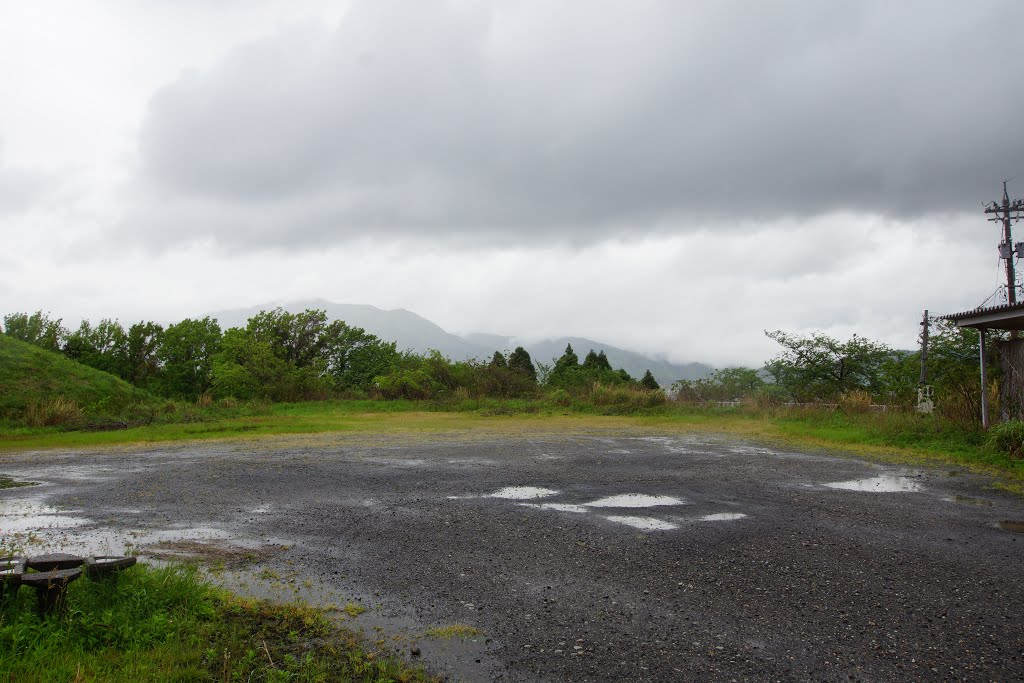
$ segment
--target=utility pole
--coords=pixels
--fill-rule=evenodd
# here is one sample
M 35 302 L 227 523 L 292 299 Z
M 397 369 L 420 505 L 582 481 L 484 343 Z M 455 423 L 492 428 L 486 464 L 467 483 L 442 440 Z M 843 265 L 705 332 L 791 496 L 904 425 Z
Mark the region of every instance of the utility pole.
M 1014 264 L 1013 259 L 1015 254 L 1019 257 L 1024 256 L 1024 243 L 1013 244 L 1011 227 L 1012 223 L 1021 219 L 1021 213 L 1024 213 L 1024 200 L 1018 199 L 1010 201 L 1007 189 L 1007 181 L 1003 181 L 1004 191 L 1002 202 L 992 202 L 985 208 L 984 212 L 993 216 L 987 220 L 994 222 L 1001 223 L 1003 228 L 1003 240 L 999 245 L 999 256 L 1006 261 L 1007 294 L 1009 305 L 1017 302 Z
M 921 340 L 921 366 L 918 390 L 917 412 L 924 414 L 931 414 L 934 409 L 934 404 L 932 387 L 927 384 L 927 361 L 929 330 L 929 323 L 928 310 L 925 308 L 921 324 L 922 329 L 920 338 Z
M 922 321 L 920 324 L 922 328 L 921 337 L 921 367 L 920 372 L 919 385 L 923 386 L 927 384 L 926 366 L 928 349 L 929 327 L 928 310 L 925 308 Z

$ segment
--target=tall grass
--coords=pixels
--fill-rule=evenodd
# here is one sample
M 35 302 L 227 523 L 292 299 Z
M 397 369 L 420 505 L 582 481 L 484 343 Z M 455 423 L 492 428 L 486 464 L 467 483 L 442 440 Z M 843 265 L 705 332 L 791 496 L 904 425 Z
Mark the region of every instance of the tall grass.
M 0 680 L 30 683 L 81 681 L 135 682 L 140 681 L 415 681 L 430 680 L 422 671 L 410 668 L 393 658 L 363 651 L 353 636 L 335 627 L 319 611 L 308 608 L 242 600 L 200 581 L 194 570 L 183 568 L 154 569 L 140 565 L 125 573 L 116 583 L 79 580 L 69 585 L 68 615 L 40 618 L 34 610 L 34 594 L 25 587 L 0 609 Z

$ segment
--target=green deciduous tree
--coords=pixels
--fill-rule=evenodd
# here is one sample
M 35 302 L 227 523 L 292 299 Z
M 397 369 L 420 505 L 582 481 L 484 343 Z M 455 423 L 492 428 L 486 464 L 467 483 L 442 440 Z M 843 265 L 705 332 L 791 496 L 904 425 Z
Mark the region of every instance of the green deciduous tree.
M 38 311 L 30 315 L 25 313 L 15 313 L 4 316 L 4 333 L 31 344 L 53 351 L 60 351 L 64 340 L 67 335 L 67 330 L 61 324 L 61 319 L 50 319 L 49 314 Z
M 162 326 L 153 322 L 142 321 L 132 325 L 127 332 L 127 365 L 128 375 L 124 378 L 140 388 L 152 389 L 158 386 L 161 369 L 159 353 L 164 331 Z
M 775 381 L 798 401 L 834 400 L 843 393 L 861 389 L 877 397 L 883 390 L 885 365 L 893 358 L 894 352 L 888 346 L 854 335 L 848 341 L 843 342 L 823 334 L 813 334 L 804 336 L 775 331 L 765 334 L 783 347 L 783 352 L 767 363 L 765 368 Z
M 679 399 L 689 401 L 733 401 L 753 396 L 764 389 L 765 383 L 759 370 L 742 367 L 729 367 L 717 370 L 707 377 L 691 380 L 681 380 L 672 385 Z
M 167 328 L 164 332 L 159 357 L 163 367 L 163 383 L 164 391 L 167 395 L 195 399 L 210 389 L 212 384 L 212 359 L 219 349 L 221 340 L 221 330 L 216 320 L 206 317 L 200 320 L 186 319 Z
M 128 352 L 128 337 L 120 323 L 109 319 L 103 319 L 94 327 L 87 320 L 83 320 L 78 329 L 67 336 L 64 347 L 64 353 L 70 358 L 86 365 L 118 376 L 126 380 L 130 379 Z

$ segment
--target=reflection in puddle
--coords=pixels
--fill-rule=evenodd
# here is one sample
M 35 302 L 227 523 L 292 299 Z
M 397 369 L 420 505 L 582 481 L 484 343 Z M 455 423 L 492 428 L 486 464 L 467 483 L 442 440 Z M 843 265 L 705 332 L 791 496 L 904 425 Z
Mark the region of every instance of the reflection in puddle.
M 1004 520 L 997 523 L 1000 529 L 1014 533 L 1024 533 L 1024 521 Z
M 835 489 L 881 493 L 888 492 L 916 492 L 922 489 L 921 485 L 910 478 L 891 475 L 882 475 L 867 479 L 828 483 L 824 486 Z
M 607 520 L 615 522 L 639 529 L 644 530 L 673 530 L 678 528 L 678 525 L 655 518 L 649 517 L 627 516 L 607 516 Z
M 584 506 L 571 504 L 547 503 L 549 504 L 519 503 L 521 506 L 545 510 L 551 510 L 563 512 L 580 513 L 585 513 L 589 511 Z
M 706 522 L 739 520 L 747 517 L 747 515 L 742 513 L 717 513 L 705 515 L 699 519 Z
M 484 497 L 517 500 L 525 500 L 546 497 L 556 495 L 559 491 L 546 488 L 536 487 L 507 487 Z
M 604 498 L 585 504 L 586 506 L 591 507 L 634 508 L 640 508 L 660 506 L 683 505 L 683 501 L 673 497 L 667 496 L 656 496 L 641 494 L 623 494 Z

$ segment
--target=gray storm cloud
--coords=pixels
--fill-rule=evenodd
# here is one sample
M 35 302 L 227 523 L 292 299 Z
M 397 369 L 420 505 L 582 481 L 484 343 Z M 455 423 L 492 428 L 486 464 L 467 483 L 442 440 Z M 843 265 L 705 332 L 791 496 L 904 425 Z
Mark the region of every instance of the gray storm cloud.
M 336 28 L 296 25 L 230 51 L 217 66 L 165 85 L 151 99 L 141 133 L 142 191 L 130 222 L 170 238 L 212 237 L 223 243 L 271 246 L 326 243 L 358 235 L 442 235 L 534 243 L 557 239 L 588 241 L 634 233 L 853 212 L 902 218 L 975 211 L 998 191 L 1001 178 L 1024 170 L 1024 139 L 1018 124 L 1024 93 L 1013 81 L 1024 61 L 1010 34 L 1024 19 L 1024 4 L 1012 0 L 964 3 L 906 2 L 540 2 L 358 1 Z

